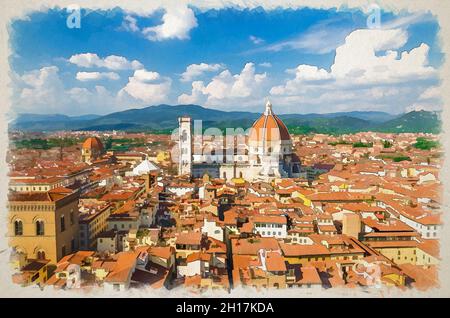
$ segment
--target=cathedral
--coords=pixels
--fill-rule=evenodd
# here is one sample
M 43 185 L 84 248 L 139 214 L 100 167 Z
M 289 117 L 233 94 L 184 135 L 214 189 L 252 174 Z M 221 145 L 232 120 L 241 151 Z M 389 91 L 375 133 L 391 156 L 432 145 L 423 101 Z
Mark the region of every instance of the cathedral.
M 214 178 L 222 178 L 228 180 L 235 178 L 243 178 L 249 181 L 267 181 L 277 178 L 294 178 L 301 177 L 300 160 L 293 151 L 293 143 L 287 128 L 281 119 L 273 113 L 272 106 L 269 100 L 266 104 L 264 113 L 254 122 L 248 133 L 239 138 L 235 135 L 218 138 L 215 143 L 206 141 L 202 134 L 193 135 L 192 118 L 184 116 L 179 118 L 179 141 L 178 145 L 179 159 L 178 174 L 200 179 L 205 173 Z M 233 141 L 231 145 L 224 141 Z

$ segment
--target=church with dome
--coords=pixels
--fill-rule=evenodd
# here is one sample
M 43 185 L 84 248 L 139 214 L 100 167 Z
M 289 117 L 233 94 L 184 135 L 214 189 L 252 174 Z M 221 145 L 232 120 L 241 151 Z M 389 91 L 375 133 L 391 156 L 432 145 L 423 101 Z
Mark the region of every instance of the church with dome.
M 255 121 L 249 131 L 241 138 L 225 136 L 219 141 L 221 147 L 217 147 L 217 142 L 213 148 L 210 141 L 205 141 L 202 135 L 193 135 L 192 119 L 188 117 L 179 117 L 179 141 L 178 145 L 179 159 L 178 174 L 200 179 L 205 173 L 214 178 L 222 178 L 228 180 L 236 178 L 242 178 L 249 181 L 267 181 L 279 178 L 294 178 L 301 177 L 300 161 L 298 157 L 293 151 L 293 143 L 287 128 L 281 119 L 275 115 L 272 109 L 272 105 L 268 100 L 266 104 L 264 113 Z M 234 140 L 231 146 L 226 144 L 226 140 Z

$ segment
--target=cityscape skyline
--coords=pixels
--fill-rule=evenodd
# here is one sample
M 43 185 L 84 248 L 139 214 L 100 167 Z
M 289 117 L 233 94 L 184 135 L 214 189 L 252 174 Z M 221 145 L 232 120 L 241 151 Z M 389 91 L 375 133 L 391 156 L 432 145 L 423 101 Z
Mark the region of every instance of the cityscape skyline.
M 178 1 L 150 2 L 105 9 L 82 8 L 77 5 L 32 10 L 7 22 L 10 49 L 9 66 L 11 107 L 7 112 L 5 156 L 5 248 L 2 254 L 8 264 L 6 291 L 12 295 L 21 287 L 25 295 L 40 296 L 50 295 L 117 296 L 194 296 L 277 296 L 276 289 L 297 297 L 341 295 L 345 297 L 409 295 L 429 296 L 443 291 L 442 270 L 445 266 L 445 129 L 443 93 L 444 42 L 438 21 L 441 12 L 397 10 L 372 4 L 361 8 L 296 6 L 214 4 L 209 1 L 197 6 Z M 192 311 L 183 299 L 176 312 Z M 198 310 L 207 314 L 210 308 L 199 304 Z

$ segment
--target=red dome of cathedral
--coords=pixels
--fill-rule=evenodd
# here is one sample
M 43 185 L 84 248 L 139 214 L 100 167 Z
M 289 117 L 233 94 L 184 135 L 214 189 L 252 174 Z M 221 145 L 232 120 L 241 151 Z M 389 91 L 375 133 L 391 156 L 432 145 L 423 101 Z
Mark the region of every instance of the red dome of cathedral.
M 260 118 L 255 121 L 250 131 L 249 138 L 249 142 L 255 142 L 260 143 L 264 141 L 272 141 L 270 142 L 281 140 L 291 140 L 290 135 L 287 128 L 280 118 L 273 113 L 272 108 L 270 101 L 266 102 L 266 108 L 264 113 L 262 114 Z
M 84 141 L 83 146 L 82 144 L 83 149 L 88 149 L 93 150 L 102 151 L 104 147 L 101 141 L 98 137 L 89 137 Z

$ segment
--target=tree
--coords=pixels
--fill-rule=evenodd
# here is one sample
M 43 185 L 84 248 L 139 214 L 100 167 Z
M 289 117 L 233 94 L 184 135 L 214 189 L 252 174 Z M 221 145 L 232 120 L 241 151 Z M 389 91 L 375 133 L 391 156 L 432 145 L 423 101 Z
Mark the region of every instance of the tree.
M 393 144 L 389 141 L 388 140 L 384 140 L 383 143 L 383 147 L 386 148 L 391 148 Z

